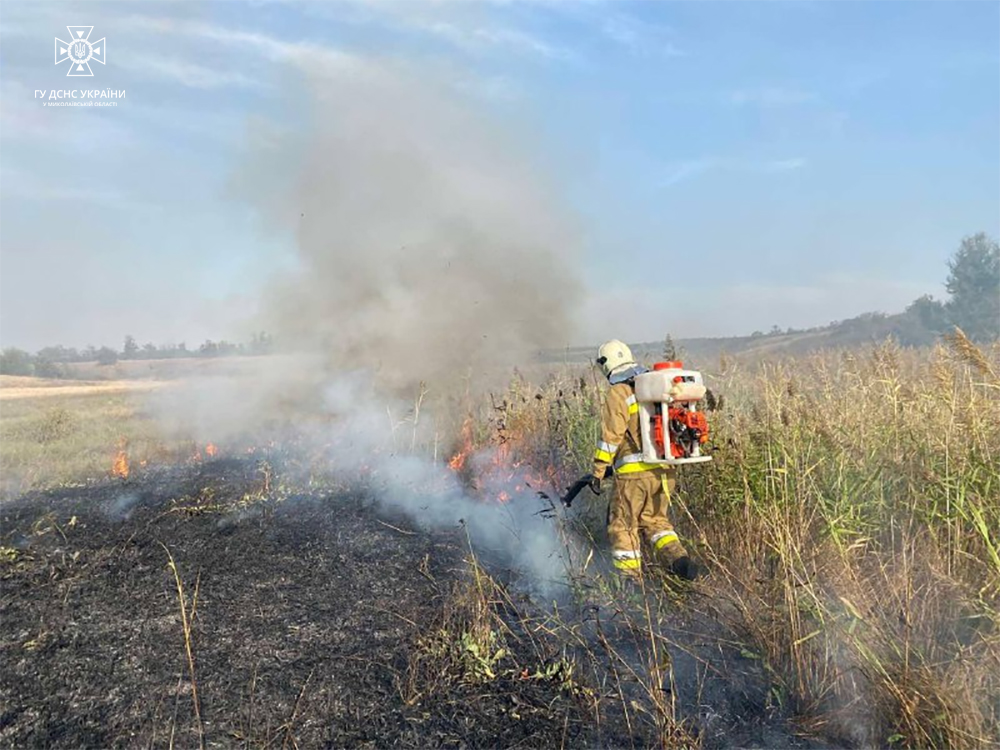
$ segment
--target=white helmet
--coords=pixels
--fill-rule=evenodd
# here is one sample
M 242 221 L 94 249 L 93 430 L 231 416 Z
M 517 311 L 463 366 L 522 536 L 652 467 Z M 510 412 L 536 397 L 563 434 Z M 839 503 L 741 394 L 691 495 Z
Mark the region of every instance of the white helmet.
M 626 344 L 618 340 L 610 340 L 600 346 L 597 355 L 597 364 L 601 366 L 604 375 L 610 378 L 614 374 L 627 368 L 637 366 L 631 351 Z

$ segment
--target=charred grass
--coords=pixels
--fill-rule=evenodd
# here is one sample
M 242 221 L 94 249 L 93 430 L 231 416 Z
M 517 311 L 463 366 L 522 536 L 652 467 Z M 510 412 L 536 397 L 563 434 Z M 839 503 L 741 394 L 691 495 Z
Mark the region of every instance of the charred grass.
M 328 490 L 304 495 L 284 484 L 278 458 L 265 472 L 259 462 L 239 458 L 150 471 L 129 480 L 31 494 L 3 506 L 0 703 L 0 744 L 21 747 L 144 747 L 563 746 L 595 743 L 596 734 L 584 690 L 571 681 L 558 657 L 559 647 L 507 625 L 506 591 L 477 564 L 460 529 L 436 533 L 417 532 L 403 520 L 373 514 L 369 498 Z

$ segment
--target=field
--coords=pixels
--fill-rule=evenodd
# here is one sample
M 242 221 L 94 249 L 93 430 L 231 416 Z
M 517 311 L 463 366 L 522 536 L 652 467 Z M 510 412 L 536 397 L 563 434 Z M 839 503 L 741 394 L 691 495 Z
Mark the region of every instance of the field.
M 105 381 L 168 380 L 204 376 L 237 376 L 251 374 L 261 361 L 274 359 L 274 357 L 241 356 L 237 357 L 199 358 L 194 357 L 153 360 L 120 360 L 112 365 L 102 365 L 96 362 L 73 362 L 64 364 L 67 377 L 76 380 L 80 379 L 95 382 Z
M 514 381 L 485 399 L 466 396 L 463 427 L 448 439 L 418 440 L 421 393 L 392 426 L 392 457 L 401 450 L 436 466 L 435 472 L 407 475 L 408 504 L 388 500 L 387 469 L 366 459 L 348 464 L 326 444 L 288 428 L 211 447 L 182 434 L 166 434 L 145 407 L 143 392 L 98 393 L 3 400 L 0 420 L 6 501 L 2 504 L 0 738 L 6 746 L 147 746 L 989 747 L 1000 743 L 1000 349 L 981 350 L 959 336 L 932 350 L 901 350 L 889 345 L 753 364 L 726 358 L 696 364 L 707 374 L 712 392 L 713 463 L 683 473 L 673 508 L 675 522 L 707 573 L 692 586 L 650 574 L 637 586 L 623 586 L 607 571 L 603 500 L 586 494 L 566 513 L 550 499 L 587 468 L 601 389 L 591 373 L 569 368 Z M 545 586 L 519 565 L 517 556 L 478 535 L 472 514 L 498 508 L 561 545 L 564 576 L 556 587 Z M 462 522 L 425 522 L 435 497 L 411 478 L 453 476 L 473 502 L 462 506 Z M 129 477 L 109 475 L 125 455 Z
M 191 455 L 195 449 L 193 441 L 168 437 L 151 415 L 145 412 L 142 395 L 159 388 L 162 383 L 129 381 L 90 382 L 4 377 L 0 384 L 0 463 L 3 469 L 0 491 L 7 498 L 31 489 L 70 485 L 107 476 L 118 444 L 126 445 L 134 462 L 171 461 Z

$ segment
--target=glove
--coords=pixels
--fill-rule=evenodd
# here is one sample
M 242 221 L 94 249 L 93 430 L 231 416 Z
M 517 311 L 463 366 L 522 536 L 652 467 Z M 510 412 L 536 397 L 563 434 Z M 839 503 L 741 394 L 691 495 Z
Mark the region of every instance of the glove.
M 590 478 L 589 486 L 592 492 L 597 495 L 600 495 L 602 490 L 602 478 L 595 475 Z

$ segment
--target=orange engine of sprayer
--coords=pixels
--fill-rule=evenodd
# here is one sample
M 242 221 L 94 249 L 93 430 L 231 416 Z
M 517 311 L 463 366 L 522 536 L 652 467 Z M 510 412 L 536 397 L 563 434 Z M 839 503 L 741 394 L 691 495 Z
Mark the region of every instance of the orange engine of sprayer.
M 698 410 L 699 402 L 707 395 L 700 372 L 685 369 L 680 361 L 656 363 L 652 371 L 635 376 L 636 398 L 639 403 L 640 425 L 644 462 L 674 464 L 704 462 L 712 459 L 701 454 L 701 447 L 709 440 L 709 427 L 705 414 Z
M 704 413 L 690 410 L 683 406 L 669 406 L 668 411 L 668 426 L 667 435 L 664 434 L 662 415 L 657 414 L 652 417 L 654 440 L 656 444 L 657 454 L 661 458 L 666 456 L 666 445 L 669 444 L 670 454 L 673 458 L 687 458 L 691 456 L 691 446 L 695 443 L 701 445 L 707 443 L 709 436 L 709 427 Z

